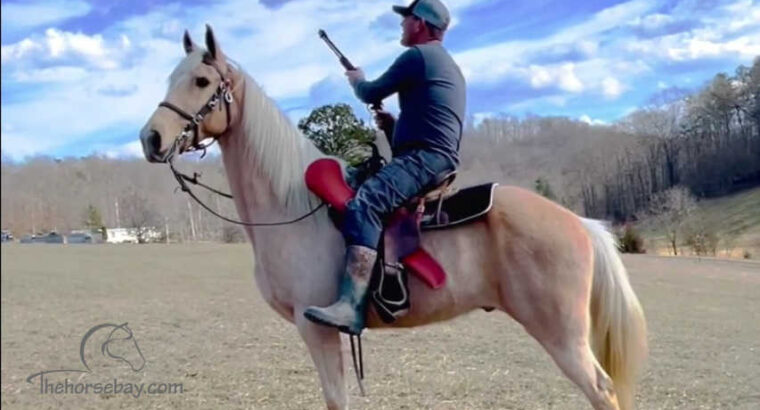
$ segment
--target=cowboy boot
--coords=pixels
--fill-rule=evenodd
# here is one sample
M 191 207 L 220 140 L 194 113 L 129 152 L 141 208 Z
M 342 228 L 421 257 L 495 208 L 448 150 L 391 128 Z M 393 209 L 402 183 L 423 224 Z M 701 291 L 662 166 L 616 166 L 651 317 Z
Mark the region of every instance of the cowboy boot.
M 365 322 L 367 291 L 372 272 L 377 258 L 377 251 L 363 246 L 354 245 L 347 247 L 346 255 L 345 272 L 341 278 L 338 301 L 327 307 L 321 307 L 311 306 L 305 310 L 304 315 L 307 319 L 317 323 L 337 328 L 342 332 L 358 335 L 362 332 Z

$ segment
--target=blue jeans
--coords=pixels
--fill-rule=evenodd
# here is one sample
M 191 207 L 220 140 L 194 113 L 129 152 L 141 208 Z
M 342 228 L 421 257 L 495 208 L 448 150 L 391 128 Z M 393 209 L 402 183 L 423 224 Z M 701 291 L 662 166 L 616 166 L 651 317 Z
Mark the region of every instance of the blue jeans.
M 455 170 L 455 164 L 445 155 L 427 150 L 413 150 L 395 157 L 377 173 L 362 183 L 353 199 L 348 202 L 342 232 L 347 246 L 356 245 L 377 249 L 385 223 L 395 210 L 425 189 L 432 189 L 437 180 L 446 174 Z

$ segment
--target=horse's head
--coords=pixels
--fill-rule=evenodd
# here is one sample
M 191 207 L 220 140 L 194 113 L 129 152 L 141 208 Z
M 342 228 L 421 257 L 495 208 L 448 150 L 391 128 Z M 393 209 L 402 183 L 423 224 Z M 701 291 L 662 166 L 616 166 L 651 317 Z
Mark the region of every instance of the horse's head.
M 171 74 L 166 98 L 159 105 L 141 131 L 140 138 L 146 159 L 151 162 L 165 162 L 175 155 L 190 149 L 202 146 L 202 142 L 210 138 L 217 138 L 227 131 L 231 121 L 233 100 L 232 93 L 234 80 L 232 71 L 214 36 L 213 31 L 207 26 L 206 37 L 206 50 L 198 47 L 191 39 L 186 30 L 183 39 L 183 44 L 186 55 Z
M 113 328 L 107 339 L 101 346 L 102 353 L 116 360 L 127 363 L 134 372 L 139 371 L 144 367 L 145 363 L 144 357 L 130 328 L 125 323 Z

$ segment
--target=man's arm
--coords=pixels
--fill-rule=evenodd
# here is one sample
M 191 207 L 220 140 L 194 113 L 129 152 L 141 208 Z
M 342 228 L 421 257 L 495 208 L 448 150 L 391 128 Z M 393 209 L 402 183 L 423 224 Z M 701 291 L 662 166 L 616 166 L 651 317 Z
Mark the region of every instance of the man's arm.
M 360 80 L 352 83 L 356 96 L 362 101 L 369 104 L 380 102 L 387 97 L 400 90 L 403 85 L 421 77 L 424 71 L 424 61 L 420 52 L 417 48 L 412 47 L 400 55 L 389 68 L 386 72 L 382 74 L 379 78 L 373 81 Z

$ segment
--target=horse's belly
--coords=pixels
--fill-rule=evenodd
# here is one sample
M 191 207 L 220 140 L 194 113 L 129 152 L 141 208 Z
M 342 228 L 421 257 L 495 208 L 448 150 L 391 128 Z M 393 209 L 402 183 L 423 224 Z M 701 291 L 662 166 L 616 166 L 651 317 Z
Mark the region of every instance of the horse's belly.
M 393 323 L 388 324 L 382 321 L 372 305 L 368 307 L 367 326 L 371 328 L 404 327 L 414 327 L 451 319 L 480 307 L 474 300 L 464 300 L 453 295 L 451 287 L 445 286 L 435 291 L 415 278 L 410 278 L 409 284 L 410 290 L 410 309 L 407 314 L 399 318 Z

